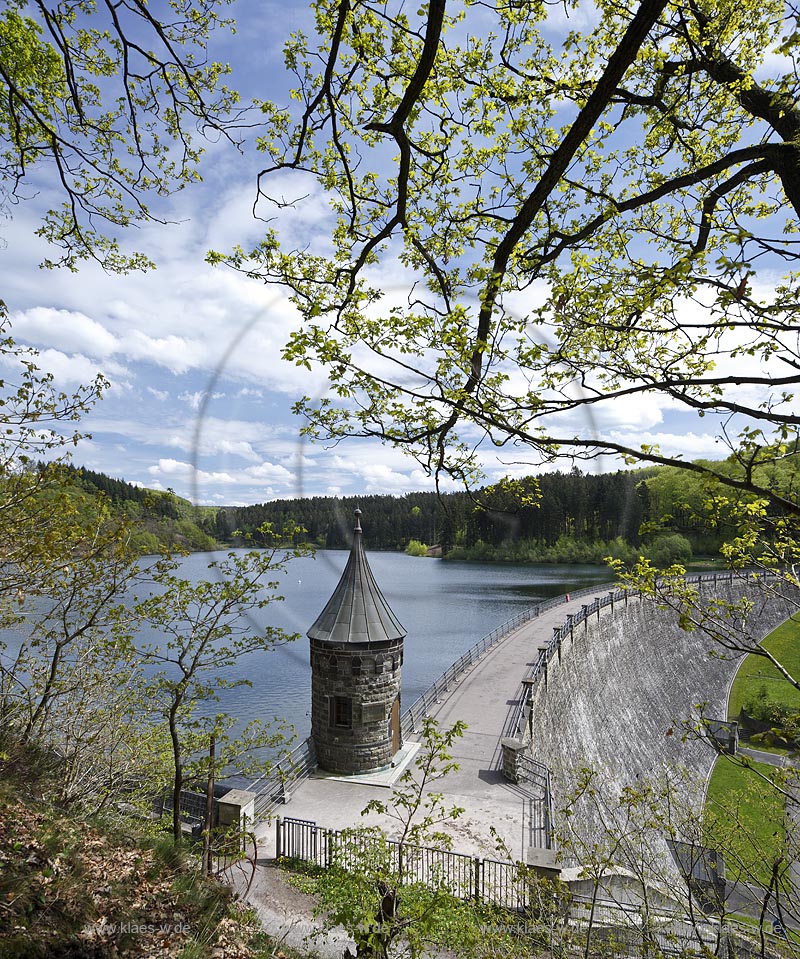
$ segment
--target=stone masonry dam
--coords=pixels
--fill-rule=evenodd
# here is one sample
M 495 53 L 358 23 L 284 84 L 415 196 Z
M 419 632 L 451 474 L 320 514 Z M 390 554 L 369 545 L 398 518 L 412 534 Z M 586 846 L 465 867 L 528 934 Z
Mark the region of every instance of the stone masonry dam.
M 686 781 L 696 784 L 701 795 L 717 754 L 707 737 L 683 733 L 702 718 L 726 720 L 729 689 L 744 654 L 724 649 L 707 630 L 682 630 L 678 612 L 653 599 L 634 595 L 591 613 L 571 629 L 562 628 L 563 638 L 550 639 L 534 680 L 529 680 L 523 734 L 530 755 L 549 767 L 553 775 L 554 809 L 563 809 L 581 768 L 593 768 L 608 795 L 618 795 L 624 786 L 655 776 L 665 768 L 684 770 Z M 797 588 L 777 580 L 764 581 L 720 575 L 697 582 L 699 607 L 709 612 L 717 600 L 735 603 L 745 597 L 752 606 L 747 614 L 726 622 L 727 637 L 750 648 L 797 610 Z

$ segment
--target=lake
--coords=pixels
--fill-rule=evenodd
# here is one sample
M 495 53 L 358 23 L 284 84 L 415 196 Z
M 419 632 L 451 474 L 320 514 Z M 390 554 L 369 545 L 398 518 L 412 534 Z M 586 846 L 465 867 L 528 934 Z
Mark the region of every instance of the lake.
M 392 609 L 406 631 L 401 700 L 406 708 L 458 657 L 488 633 L 526 607 L 546 598 L 612 580 L 609 569 L 599 566 L 522 565 L 450 562 L 395 553 L 369 552 L 368 559 L 373 573 Z M 247 677 L 253 686 L 225 691 L 222 708 L 243 723 L 258 717 L 266 721 L 275 715 L 292 723 L 299 738 L 305 738 L 310 730 L 310 678 L 308 630 L 329 599 L 348 560 L 348 551 L 318 551 L 316 556 L 291 560 L 284 574 L 277 574 L 284 602 L 271 604 L 259 614 L 259 620 L 301 635 L 295 642 L 261 653 L 242 657 L 228 678 Z M 205 578 L 210 554 L 192 554 L 182 562 L 182 574 L 188 578 Z

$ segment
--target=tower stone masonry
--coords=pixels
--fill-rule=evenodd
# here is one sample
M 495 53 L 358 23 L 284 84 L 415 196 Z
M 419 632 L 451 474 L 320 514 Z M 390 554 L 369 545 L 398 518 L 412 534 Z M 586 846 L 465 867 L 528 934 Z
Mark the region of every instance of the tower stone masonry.
M 355 774 L 388 767 L 401 746 L 400 715 L 401 672 L 405 631 L 390 608 L 375 580 L 364 552 L 360 519 L 361 511 L 357 508 L 351 553 L 340 580 L 329 601 L 309 631 L 312 678 L 312 736 L 320 769 L 341 774 Z

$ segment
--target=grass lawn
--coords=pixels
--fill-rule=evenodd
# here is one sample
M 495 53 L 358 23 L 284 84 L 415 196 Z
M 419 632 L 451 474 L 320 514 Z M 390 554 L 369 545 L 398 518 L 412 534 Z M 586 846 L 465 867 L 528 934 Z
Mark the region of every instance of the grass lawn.
M 785 851 L 784 832 L 784 804 L 782 795 L 755 773 L 754 768 L 771 777 L 777 770 L 773 767 L 759 763 L 752 763 L 753 769 L 747 769 L 721 755 L 717 760 L 710 780 L 706 799 L 705 812 L 710 844 L 722 850 L 725 856 L 727 878 L 768 885 L 771 874 L 771 863 Z
M 800 709 L 800 692 L 783 679 L 775 668 L 761 656 L 750 654 L 742 662 L 731 689 L 728 707 L 728 719 L 737 720 L 743 704 L 751 695 L 756 694 L 762 685 L 766 686 L 769 700 Z M 761 645 L 775 656 L 793 676 L 800 676 L 800 615 L 796 615 L 768 635 Z
M 785 851 L 784 802 L 781 794 L 757 775 L 756 769 L 771 779 L 778 771 L 769 765 L 753 762 L 750 770 L 722 756 L 717 759 L 708 787 L 705 812 L 709 843 L 721 849 L 725 853 L 726 871 L 728 879 L 769 884 L 772 862 Z M 728 706 L 728 719 L 738 720 L 742 705 L 765 685 L 770 701 L 800 709 L 800 693 L 763 657 L 751 654 L 742 661 L 731 689 Z M 800 676 L 800 616 L 795 616 L 769 634 L 761 644 L 794 676 Z M 773 748 L 773 752 L 787 752 Z

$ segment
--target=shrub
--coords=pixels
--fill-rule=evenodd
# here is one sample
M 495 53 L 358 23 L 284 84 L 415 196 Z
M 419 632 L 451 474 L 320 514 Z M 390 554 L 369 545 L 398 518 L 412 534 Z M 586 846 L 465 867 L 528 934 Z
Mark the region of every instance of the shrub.
M 679 534 L 672 534 L 659 536 L 646 548 L 645 553 L 648 559 L 657 567 L 666 568 L 678 563 L 684 564 L 691 560 L 692 554 L 691 544 L 685 537 Z
M 411 556 L 426 556 L 428 549 L 427 545 L 417 540 L 413 539 L 406 545 L 405 553 Z
M 758 742 L 762 741 L 767 745 L 782 745 L 793 743 L 797 738 L 800 727 L 800 712 L 795 708 L 770 700 L 766 686 L 763 682 L 759 688 L 748 697 L 743 704 L 743 711 L 751 718 L 761 723 L 769 724 L 770 728 L 766 734 L 757 734 L 751 737 L 751 741 Z M 786 741 L 786 743 L 771 742 L 779 738 Z

